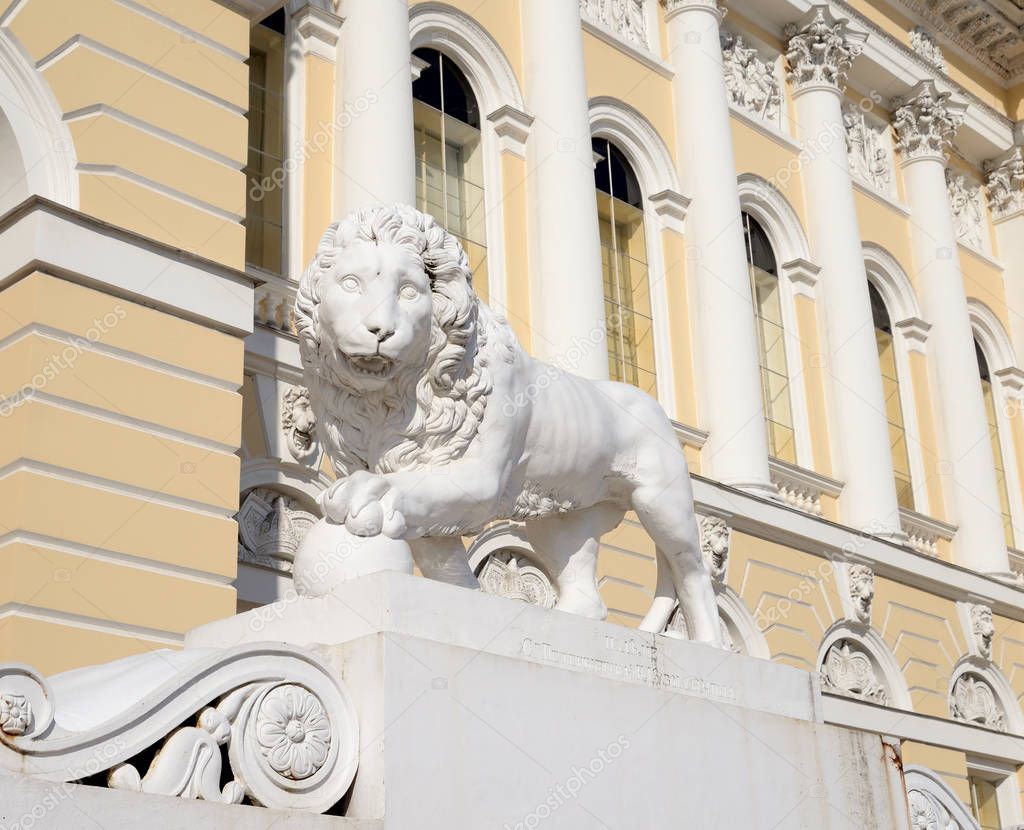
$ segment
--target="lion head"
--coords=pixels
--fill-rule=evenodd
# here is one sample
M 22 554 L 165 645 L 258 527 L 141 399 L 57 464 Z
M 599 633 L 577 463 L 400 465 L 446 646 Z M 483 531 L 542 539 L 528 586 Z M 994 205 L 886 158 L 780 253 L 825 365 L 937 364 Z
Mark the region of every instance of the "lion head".
M 322 438 L 339 476 L 362 468 L 381 473 L 449 460 L 462 454 L 479 428 L 490 389 L 490 378 L 480 352 L 486 338 L 480 326 L 482 305 L 473 291 L 468 260 L 457 238 L 438 225 L 433 218 L 405 205 L 362 210 L 328 227 L 314 258 L 301 279 L 296 299 L 296 326 L 300 342 L 300 352 Z

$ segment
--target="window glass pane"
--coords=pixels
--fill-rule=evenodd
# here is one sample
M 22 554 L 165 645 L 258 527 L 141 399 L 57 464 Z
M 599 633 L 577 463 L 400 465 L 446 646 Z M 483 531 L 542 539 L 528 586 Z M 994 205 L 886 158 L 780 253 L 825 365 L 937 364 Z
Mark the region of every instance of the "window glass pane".
M 768 236 L 753 218 L 744 212 L 743 217 L 746 254 L 749 265 L 761 370 L 762 396 L 765 413 L 769 452 L 772 457 L 792 463 L 797 462 L 789 380 L 779 281 L 776 272 L 775 256 Z
M 245 169 L 246 183 L 246 262 L 276 273 L 282 272 L 283 214 L 284 199 L 283 180 L 284 133 L 284 79 L 283 34 L 268 25 L 254 26 L 251 33 L 247 163 Z
M 601 157 L 594 168 L 602 262 L 610 377 L 614 380 L 630 383 L 655 396 L 657 392 L 652 318 L 643 211 L 636 177 L 619 150 L 603 139 L 594 139 L 594 151 Z
M 874 286 L 868 283 L 883 391 L 883 397 L 888 425 L 896 491 L 899 507 L 914 509 L 913 489 L 905 424 L 902 408 L 899 376 L 897 366 L 894 340 L 891 331 L 890 319 L 883 299 Z
M 996 786 L 993 782 L 973 776 L 969 778 L 971 795 L 972 812 L 983 830 L 1002 830 L 1002 824 L 998 804 Z
M 991 381 L 989 368 L 984 354 L 979 344 L 975 342 L 976 352 L 992 451 L 1006 543 L 1010 548 L 1015 547 L 1012 520 L 1008 490 L 995 396 Z
M 485 302 L 488 298 L 486 224 L 481 137 L 477 104 L 467 79 L 454 62 L 434 49 L 419 49 L 414 53 L 429 64 L 413 84 L 416 161 L 416 196 L 418 209 L 433 216 L 438 223 L 459 238 L 467 254 L 472 272 L 474 289 Z

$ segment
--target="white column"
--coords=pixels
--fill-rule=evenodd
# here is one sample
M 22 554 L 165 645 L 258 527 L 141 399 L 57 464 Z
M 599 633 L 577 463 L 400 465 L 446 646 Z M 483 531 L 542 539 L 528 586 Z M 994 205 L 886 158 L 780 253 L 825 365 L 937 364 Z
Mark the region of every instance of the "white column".
M 855 57 L 860 53 L 865 36 L 847 30 L 848 21 L 834 18 L 827 6 L 813 6 L 799 23 L 787 27 L 789 65 L 800 140 L 805 151 L 802 174 L 813 256 L 822 269 L 818 285 L 824 305 L 831 381 L 831 406 L 840 477 L 845 483 L 839 499 L 840 517 L 847 525 L 879 535 L 902 540 L 888 424 L 860 234 L 848 162 L 841 104 L 846 75 Z
M 339 14 L 344 18 L 339 47 L 336 119 L 335 162 L 335 216 L 342 216 L 357 208 L 394 203 L 415 204 L 415 157 L 411 79 L 409 13 L 407 3 L 391 0 L 342 0 Z
M 608 379 L 603 282 L 592 150 L 578 0 L 523 0 L 521 8 L 527 107 L 534 119 L 527 147 L 528 218 L 532 347 L 537 356 L 590 379 Z
M 991 447 L 952 216 L 948 201 L 945 173 L 946 155 L 954 134 L 962 122 L 965 105 L 951 102 L 949 93 L 939 92 L 931 80 L 918 83 L 896 110 L 893 120 L 911 215 L 911 236 L 915 275 L 924 316 L 931 325 L 929 351 L 936 384 L 942 437 L 944 489 L 952 520 L 959 528 L 954 540 L 954 555 L 958 564 L 986 573 L 1009 575 L 1009 565 Z
M 687 275 L 695 284 L 699 302 L 697 327 L 702 417 L 710 435 L 702 454 L 709 474 L 722 482 L 763 495 L 774 495 L 776 491 L 770 480 L 767 443 L 751 288 L 744 246 L 730 119 L 720 45 L 720 23 L 723 13 L 714 0 L 667 0 L 666 12 L 676 122 L 677 152 L 686 195 L 693 200 L 687 218 Z
M 1019 144 L 998 158 L 986 163 L 989 203 L 992 211 L 999 256 L 1006 269 L 1004 280 L 1009 321 L 1009 333 L 1019 361 L 1024 353 L 1024 152 Z

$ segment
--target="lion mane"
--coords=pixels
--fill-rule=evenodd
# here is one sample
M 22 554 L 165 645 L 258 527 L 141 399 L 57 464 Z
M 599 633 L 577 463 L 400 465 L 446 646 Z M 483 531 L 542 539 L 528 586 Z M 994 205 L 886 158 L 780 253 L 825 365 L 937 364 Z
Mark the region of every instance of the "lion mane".
M 494 346 L 502 344 L 508 361 L 517 347 L 505 321 L 494 317 L 473 291 L 468 259 L 458 239 L 429 216 L 406 205 L 365 209 L 329 226 L 299 284 L 295 309 L 300 353 L 321 435 L 339 477 L 363 469 L 380 474 L 446 463 L 464 454 L 478 432 L 492 387 L 488 366 L 489 338 Z M 338 372 L 334 348 L 323 342 L 318 313 L 325 279 L 329 279 L 338 254 L 355 241 L 396 244 L 418 257 L 430 282 L 433 308 L 430 344 L 421 364 L 415 361 L 401 368 L 385 389 L 372 391 L 351 386 Z

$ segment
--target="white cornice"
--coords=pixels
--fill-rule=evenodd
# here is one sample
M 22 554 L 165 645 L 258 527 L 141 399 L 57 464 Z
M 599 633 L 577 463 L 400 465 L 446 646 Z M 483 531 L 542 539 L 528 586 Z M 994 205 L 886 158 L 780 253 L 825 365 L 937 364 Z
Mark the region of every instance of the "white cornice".
M 343 21 L 339 16 L 310 3 L 301 6 L 291 14 L 299 46 L 303 54 L 312 54 L 330 62 L 335 62 L 337 54 L 337 46 Z
M 682 234 L 686 214 L 691 202 L 690 199 L 673 190 L 664 190 L 649 196 L 648 201 L 664 227 Z
M 821 268 L 807 260 L 800 257 L 791 261 L 784 263 L 780 267 L 781 275 L 788 279 L 793 289 L 794 294 L 802 295 L 814 299 L 816 295 L 815 287 L 818 281 Z
M 509 152 L 522 158 L 526 156 L 526 145 L 534 117 L 510 105 L 503 105 L 486 117 L 493 124 L 494 130 L 499 139 L 499 146 L 502 152 Z

